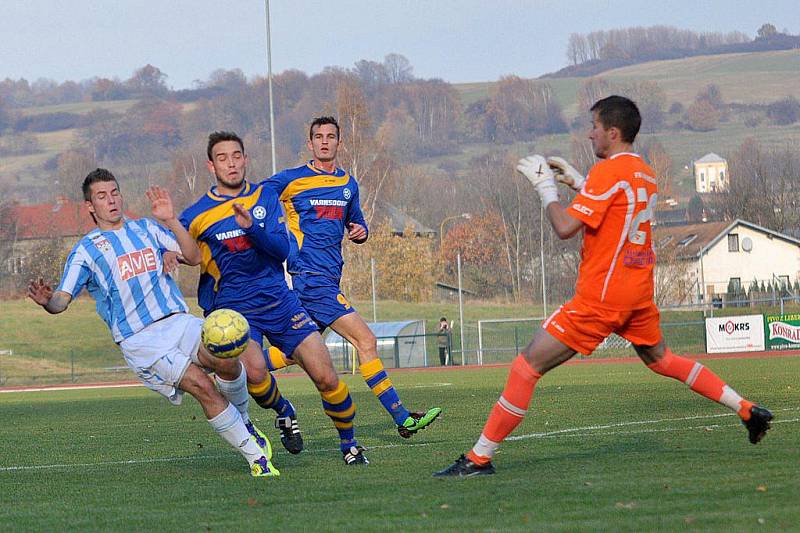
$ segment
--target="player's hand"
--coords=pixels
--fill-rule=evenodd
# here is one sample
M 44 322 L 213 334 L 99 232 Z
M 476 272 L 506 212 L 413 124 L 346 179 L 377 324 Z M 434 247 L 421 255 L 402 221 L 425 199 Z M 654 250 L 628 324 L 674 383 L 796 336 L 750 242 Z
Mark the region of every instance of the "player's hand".
M 543 205 L 545 205 L 558 200 L 558 192 L 553 172 L 548 165 L 544 157 L 540 155 L 533 155 L 520 159 L 516 168 L 521 173 L 534 185 L 539 195 Z
M 52 288 L 44 282 L 43 278 L 40 277 L 36 280 L 31 280 L 27 289 L 27 296 L 39 305 L 43 306 L 47 305 L 51 298 L 53 293 Z
M 163 267 L 162 269 L 164 274 L 169 274 L 176 270 L 180 263 L 181 256 L 177 252 L 169 251 L 165 251 L 162 256 L 162 263 Z
M 245 208 L 243 204 L 239 203 L 233 203 L 232 206 L 235 216 L 235 220 L 240 227 L 244 229 L 248 229 L 252 226 L 253 222 L 252 216 L 247 208 Z
M 151 204 L 151 210 L 153 215 L 159 222 L 164 223 L 175 218 L 174 207 L 168 191 L 164 188 L 157 186 L 150 186 L 145 193 Z
M 348 240 L 357 242 L 365 240 L 367 236 L 367 232 L 365 227 L 359 224 L 355 223 L 348 223 Z
M 574 167 L 561 157 L 548 157 L 546 161 L 549 166 L 554 172 L 555 180 L 568 186 L 574 190 L 578 191 L 581 190 L 586 180 L 584 176 L 579 172 Z
M 516 168 L 521 173 L 536 187 L 540 183 L 549 180 L 554 180 L 554 176 L 553 172 L 548 165 L 544 157 L 540 155 L 531 155 L 519 160 Z

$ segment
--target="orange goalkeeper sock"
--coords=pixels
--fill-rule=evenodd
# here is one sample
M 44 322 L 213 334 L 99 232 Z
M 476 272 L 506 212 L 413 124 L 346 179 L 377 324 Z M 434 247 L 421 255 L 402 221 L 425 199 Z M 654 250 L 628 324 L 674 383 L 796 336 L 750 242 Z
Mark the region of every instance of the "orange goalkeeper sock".
M 521 354 L 513 361 L 505 388 L 500 398 L 494 406 L 484 427 L 481 436 L 467 456 L 469 460 L 477 464 L 485 464 L 489 462 L 502 442 L 522 421 L 527 411 L 537 382 L 541 375 L 532 368 Z
M 748 420 L 750 416 L 750 409 L 753 404 L 743 398 L 714 373 L 699 362 L 675 355 L 668 348 L 663 358 L 655 363 L 647 365 L 651 370 L 659 374 L 676 379 L 685 383 L 694 391 L 712 400 L 728 407 L 734 411 L 744 420 Z

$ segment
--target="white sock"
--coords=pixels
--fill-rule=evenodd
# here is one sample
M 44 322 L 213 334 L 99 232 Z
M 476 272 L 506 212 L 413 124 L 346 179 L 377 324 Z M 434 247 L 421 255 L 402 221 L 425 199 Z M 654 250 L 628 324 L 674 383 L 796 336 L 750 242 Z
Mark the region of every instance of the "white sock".
M 225 380 L 216 375 L 215 378 L 219 391 L 228 401 L 234 405 L 239 412 L 245 424 L 250 422 L 249 411 L 249 394 L 247 388 L 247 379 L 245 367 L 240 363 L 241 373 L 236 379 L 229 381 Z
M 251 436 L 244 424 L 240 414 L 234 406 L 229 403 L 225 410 L 215 417 L 208 420 L 210 424 L 219 435 L 233 447 L 251 464 L 264 455 L 263 451 Z

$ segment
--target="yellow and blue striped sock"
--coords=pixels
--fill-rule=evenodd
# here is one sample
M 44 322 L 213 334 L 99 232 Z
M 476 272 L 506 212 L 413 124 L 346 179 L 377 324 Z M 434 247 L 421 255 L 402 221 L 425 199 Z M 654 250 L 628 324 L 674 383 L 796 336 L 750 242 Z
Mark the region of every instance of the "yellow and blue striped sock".
M 265 409 L 272 409 L 280 416 L 296 416 L 293 405 L 281 395 L 276 379 L 269 372 L 266 379 L 262 382 L 256 384 L 248 383 L 247 388 L 251 396 L 259 406 Z
M 340 447 L 342 451 L 347 451 L 353 446 L 357 446 L 357 442 L 354 435 L 353 418 L 354 420 L 356 409 L 355 404 L 352 400 L 347 385 L 341 380 L 338 386 L 335 390 L 328 392 L 321 392 L 322 403 L 325 414 L 331 418 L 339 434 L 340 440 Z
M 410 415 L 409 411 L 404 407 L 391 381 L 388 376 L 380 359 L 375 359 L 366 363 L 362 364 L 359 368 L 363 378 L 386 410 L 392 417 L 397 425 L 401 425 Z

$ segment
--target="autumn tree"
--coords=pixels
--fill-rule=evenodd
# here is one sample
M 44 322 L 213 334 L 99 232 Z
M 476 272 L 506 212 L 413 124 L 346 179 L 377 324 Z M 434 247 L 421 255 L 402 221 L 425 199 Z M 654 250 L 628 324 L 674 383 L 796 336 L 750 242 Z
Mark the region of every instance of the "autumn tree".
M 656 266 L 654 270 L 654 298 L 657 306 L 681 304 L 690 300 L 696 289 L 689 278 L 690 263 L 680 256 L 681 248 L 677 246 L 673 239 L 666 238 L 663 229 L 657 226 L 653 231 L 653 242 L 657 259 Z
M 355 245 L 346 242 L 344 247 L 345 263 L 342 284 L 352 297 L 365 299 L 371 296 L 371 260 L 375 259 L 377 292 L 381 298 L 415 302 L 429 301 L 432 293 L 437 267 L 432 238 L 415 234 L 411 227 L 407 227 L 400 236 L 395 234 L 388 223 L 384 221 L 371 228 L 369 240 L 363 245 Z
M 166 85 L 165 81 L 167 77 L 162 71 L 153 65 L 147 64 L 134 72 L 131 78 L 125 82 L 126 86 L 131 90 L 133 94 L 140 97 L 144 96 L 159 97 L 165 96 L 169 90 Z
M 556 100 L 551 86 L 547 83 L 535 80 L 524 79 L 517 76 L 505 76 L 498 81 L 492 89 L 487 107 L 487 120 L 491 121 L 498 140 L 506 142 L 524 140 L 532 140 L 537 134 L 552 133 L 563 133 L 567 130 L 560 105 Z
M 89 151 L 81 149 L 73 149 L 62 153 L 57 156 L 56 162 L 58 179 L 56 189 L 59 195 L 73 200 L 77 202 L 83 202 L 82 183 L 87 175 L 98 166 L 96 161 Z
M 778 34 L 778 32 L 776 28 L 773 24 L 769 23 L 764 23 L 757 31 L 757 39 L 767 40 L 774 36 Z
M 505 239 L 497 229 L 503 224 L 500 218 L 495 212 L 486 211 L 482 213 L 473 214 L 469 220 L 452 225 L 444 237 L 441 253 L 446 279 L 455 280 L 457 273 L 457 257 L 460 253 L 462 264 L 462 271 L 465 287 L 484 297 L 490 297 L 513 290 L 511 278 L 506 268 L 498 268 L 498 264 L 505 263 L 506 251 Z
M 767 115 L 775 124 L 782 125 L 786 125 L 793 124 L 800 119 L 800 102 L 792 96 L 789 96 L 771 103 L 767 107 Z
M 763 148 L 757 140 L 748 137 L 731 157 L 729 162 L 730 174 L 730 187 L 724 192 L 716 195 L 716 208 L 728 218 L 742 218 L 773 230 L 784 232 L 800 225 L 800 213 L 796 207 L 799 201 L 796 185 L 797 176 L 800 175 L 800 157 L 798 147 L 790 144 L 770 149 Z
M 618 93 L 631 99 L 636 103 L 641 115 L 642 120 L 641 131 L 651 133 L 656 131 L 664 124 L 664 110 L 667 101 L 666 94 L 657 82 L 649 80 L 642 80 L 623 85 L 619 88 Z
M 399 84 L 411 82 L 414 78 L 413 73 L 413 68 L 409 60 L 403 55 L 395 53 L 391 53 L 385 56 L 383 65 L 387 74 L 389 83 L 395 84 Z
M 388 141 L 387 137 L 373 135 L 372 125 L 364 95 L 355 79 L 346 76 L 336 90 L 336 112 L 340 126 L 341 143 L 339 148 L 338 163 L 359 179 L 361 195 L 361 203 L 364 208 L 367 222 L 371 223 L 377 203 L 384 193 L 384 189 L 391 186 L 395 163 L 390 157 L 386 147 Z
M 417 143 L 417 154 L 422 155 L 440 155 L 453 150 L 455 143 L 451 140 L 458 127 L 458 122 L 462 114 L 459 94 L 452 85 L 438 80 L 420 80 L 404 86 L 403 91 L 405 104 L 409 115 L 413 118 L 416 129 Z
M 588 115 L 590 108 L 599 100 L 615 93 L 611 83 L 603 78 L 593 77 L 586 80 L 582 85 L 578 93 L 578 99 L 579 119 L 581 124 L 587 124 L 589 120 Z
M 672 160 L 663 146 L 657 139 L 653 138 L 644 143 L 643 150 L 646 159 L 654 172 L 656 181 L 659 198 L 662 201 L 672 196 Z
M 706 100 L 698 100 L 689 106 L 686 112 L 686 118 L 689 128 L 694 131 L 706 132 L 715 130 L 718 126 L 720 119 L 720 111 Z

